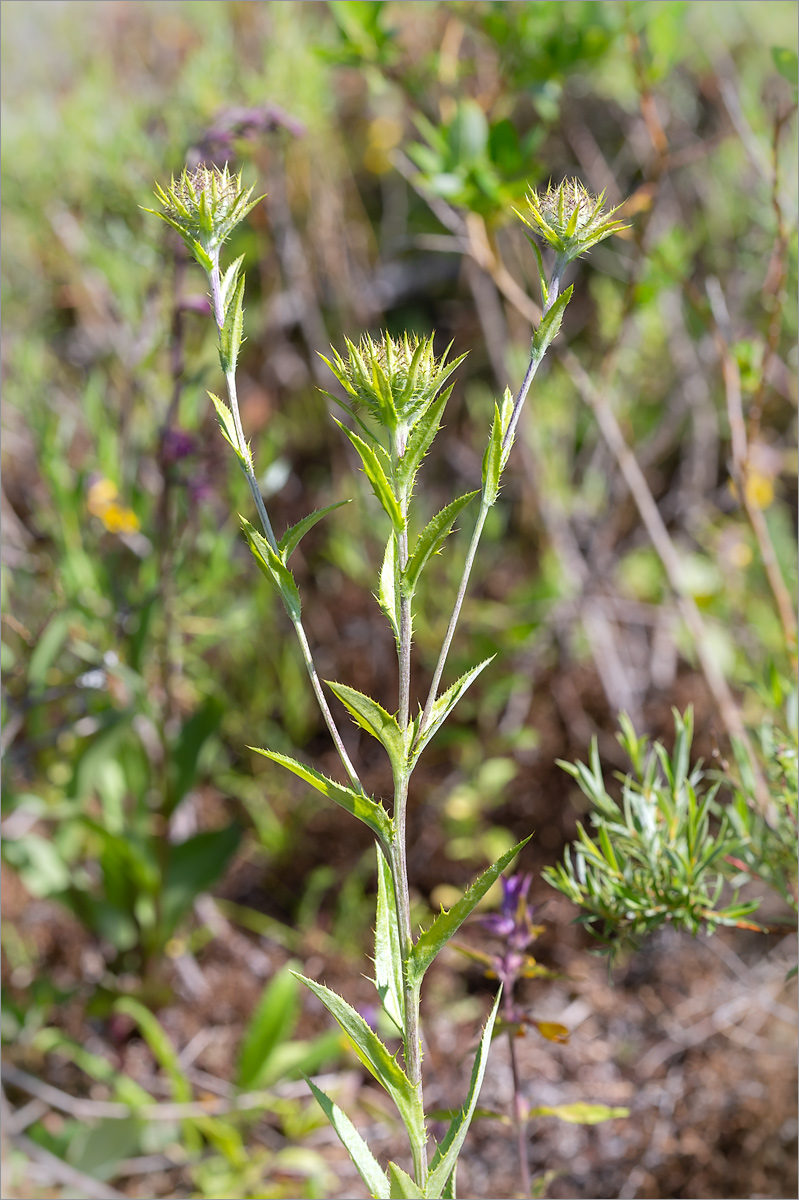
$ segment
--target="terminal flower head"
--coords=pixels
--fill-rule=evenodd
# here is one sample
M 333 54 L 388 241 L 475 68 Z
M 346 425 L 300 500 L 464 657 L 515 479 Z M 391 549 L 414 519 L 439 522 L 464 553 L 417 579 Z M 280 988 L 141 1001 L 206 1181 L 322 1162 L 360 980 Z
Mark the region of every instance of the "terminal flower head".
M 450 346 L 439 359 L 433 353 L 433 335 L 426 339 L 406 334 L 396 339 L 386 332 L 376 341 L 366 334 L 357 346 L 346 338 L 347 358 L 343 358 L 334 348 L 332 361 L 321 356 L 352 400 L 352 408 L 364 407 L 381 424 L 395 434 L 400 427 L 409 432 L 429 406 L 443 385 L 466 355 L 447 363 Z
M 567 264 L 607 237 L 629 227 L 621 221 L 611 219 L 621 206 L 605 211 L 603 207 L 604 191 L 597 197 L 588 192 L 577 179 L 564 180 L 556 189 L 550 184 L 545 192 L 530 189 L 527 196 L 528 214 L 516 212 L 523 222 L 557 251 Z
M 225 164 L 224 169 L 202 163 L 192 171 L 185 167 L 177 181 L 173 177 L 167 190 L 156 184 L 155 194 L 165 211 L 146 209 L 163 219 L 179 233 L 190 251 L 206 270 L 210 271 L 222 245 L 236 226 L 264 196 L 250 199 L 253 188 L 244 189 L 241 173 L 233 175 Z

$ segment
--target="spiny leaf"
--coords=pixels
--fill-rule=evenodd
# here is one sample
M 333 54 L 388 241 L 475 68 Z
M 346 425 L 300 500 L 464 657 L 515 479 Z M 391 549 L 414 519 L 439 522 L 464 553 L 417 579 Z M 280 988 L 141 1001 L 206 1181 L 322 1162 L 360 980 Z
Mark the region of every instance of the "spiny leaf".
M 414 480 L 422 461 L 438 431 L 445 406 L 452 392 L 451 387 L 444 391 L 426 407 L 417 420 L 407 443 L 405 451 L 397 464 L 397 478 L 400 488 L 409 494 L 412 489 Z M 421 350 L 422 342 L 416 351 Z
M 287 611 L 292 620 L 299 620 L 301 612 L 301 601 L 298 588 L 291 572 L 269 543 L 245 518 L 240 516 L 243 529 L 252 553 L 263 574 L 272 581 L 281 594 Z
M 234 294 L 238 283 L 239 274 L 245 255 L 241 255 L 228 267 L 223 276 L 220 283 L 220 298 L 223 317 L 227 312 L 230 296 Z
M 395 717 L 384 709 L 374 700 L 353 688 L 334 682 L 326 681 L 333 692 L 349 711 L 359 726 L 369 732 L 381 742 L 389 755 L 396 772 L 404 769 L 406 753 L 405 740 Z
M 299 978 L 322 1002 L 348 1036 L 359 1059 L 391 1096 L 408 1128 L 414 1128 L 418 1122 L 418 1096 L 402 1068 L 361 1015 L 342 998 L 322 984 L 298 974 Z
M 389 1162 L 389 1175 L 390 1183 L 389 1200 L 425 1200 L 427 1193 L 419 1188 L 410 1175 L 395 1163 Z
M 396 536 L 393 531 L 389 535 L 380 572 L 377 599 L 379 606 L 390 623 L 398 649 L 400 644 L 400 596 L 398 584 L 398 578 L 396 544 Z
M 375 450 L 335 418 L 332 420 L 342 429 L 357 451 L 363 464 L 363 468 L 382 507 L 389 517 L 396 532 L 401 533 L 405 527 L 405 522 L 399 503 L 387 478 L 380 456 L 386 457 L 385 452 L 378 446 Z
M 382 805 L 344 785 L 332 780 L 310 767 L 282 754 L 254 747 L 249 748 L 286 768 L 367 825 L 388 849 L 393 839 L 393 827 L 391 819 Z
M 352 501 L 345 500 L 327 506 L 313 512 L 286 530 L 278 544 L 278 548 L 284 561 L 286 561 L 308 531 L 327 514 Z
M 470 685 L 493 660 L 496 655 L 492 655 L 462 676 L 444 693 L 436 701 L 431 712 L 430 722 L 422 732 L 412 751 L 411 762 L 415 763 L 423 750 L 448 716 Z
M 499 407 L 495 402 L 495 410 L 488 445 L 484 456 L 482 473 L 483 489 L 483 502 L 488 505 L 493 505 L 498 495 L 500 482 L 503 466 L 503 434 L 502 421 Z
M 413 948 L 407 967 L 409 977 L 415 986 L 419 985 L 426 971 L 439 952 L 462 924 L 506 867 L 531 838 L 528 837 L 507 852 L 496 862 L 480 875 L 459 900 L 447 912 L 443 908 L 430 927 L 420 934 Z
M 238 437 L 232 412 L 224 402 L 215 394 L 208 392 L 216 411 L 223 436 L 234 450 L 241 463 L 245 466 L 245 460 L 238 442 Z
M 454 1169 L 476 1107 L 487 1064 L 493 1027 L 496 1019 L 502 992 L 500 988 L 485 1026 L 472 1071 L 470 1085 L 466 1103 L 453 1119 L 447 1132 L 431 1162 L 431 1167 L 426 1186 L 426 1196 L 431 1200 L 439 1200 Z
M 392 869 L 378 846 L 377 851 L 377 864 L 378 884 L 375 937 L 375 984 L 385 1011 L 400 1032 L 404 1033 L 404 997 L 402 973 L 402 963 Z
M 543 317 L 533 339 L 533 350 L 541 357 L 559 331 L 562 322 L 564 311 L 570 300 L 573 292 L 573 285 L 571 285 L 561 293 Z
M 389 1193 L 389 1181 L 366 1143 L 344 1112 L 308 1078 L 307 1082 L 313 1094 L 325 1113 L 330 1123 L 341 1140 L 374 1200 L 380 1200 Z
M 422 571 L 432 555 L 438 552 L 451 531 L 453 524 L 459 513 L 478 493 L 474 491 L 457 498 L 437 514 L 428 524 L 419 536 L 410 560 L 402 574 L 401 587 L 405 598 L 412 597 Z
M 225 313 L 223 325 L 219 332 L 220 345 L 219 349 L 222 368 L 226 375 L 236 370 L 237 359 L 243 336 L 243 297 L 246 278 L 242 275 L 239 279 L 236 288 Z

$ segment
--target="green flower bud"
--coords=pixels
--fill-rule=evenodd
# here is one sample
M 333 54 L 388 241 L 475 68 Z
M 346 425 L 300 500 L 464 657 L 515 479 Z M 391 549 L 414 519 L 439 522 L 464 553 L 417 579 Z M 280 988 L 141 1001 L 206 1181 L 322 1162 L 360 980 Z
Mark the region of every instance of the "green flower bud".
M 406 334 L 400 339 L 395 339 L 385 332 L 377 343 L 366 334 L 357 346 L 345 338 L 348 355 L 345 360 L 334 348 L 332 361 L 322 357 L 353 401 L 353 409 L 363 407 L 382 425 L 395 434 L 399 428 L 409 431 L 429 406 L 445 382 L 466 355 L 447 364 L 448 347 L 439 359 L 433 354 L 433 334 L 427 340 Z
M 604 190 L 598 198 L 588 192 L 577 179 L 565 180 L 556 189 L 550 184 L 545 193 L 531 189 L 527 197 L 529 217 L 515 210 L 523 222 L 539 236 L 545 239 L 567 263 L 575 259 L 605 238 L 629 227 L 622 222 L 611 219 L 621 206 L 605 212 L 602 207 L 605 195 Z
M 194 171 L 185 168 L 177 182 L 174 178 L 166 191 L 156 183 L 155 195 L 166 211 L 146 209 L 167 222 L 180 234 L 189 250 L 207 271 L 211 271 L 223 244 L 235 227 L 264 196 L 251 200 L 252 188 L 245 190 L 242 185 L 242 174 L 234 175 L 229 172 L 227 165 L 222 169 L 201 164 Z

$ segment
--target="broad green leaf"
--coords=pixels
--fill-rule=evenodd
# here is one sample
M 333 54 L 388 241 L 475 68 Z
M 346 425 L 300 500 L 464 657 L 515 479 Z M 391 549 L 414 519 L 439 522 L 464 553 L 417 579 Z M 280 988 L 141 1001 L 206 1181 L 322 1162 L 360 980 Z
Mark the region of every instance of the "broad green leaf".
M 382 805 L 363 794 L 359 794 L 347 786 L 334 781 L 310 767 L 282 754 L 254 747 L 249 748 L 286 768 L 367 825 L 388 849 L 393 839 L 393 827 L 391 819 Z
M 170 785 L 167 798 L 166 812 L 168 816 L 194 784 L 196 780 L 199 756 L 209 737 L 216 732 L 223 714 L 223 706 L 216 697 L 208 697 L 202 705 L 182 726 L 170 758 Z
M 216 411 L 223 436 L 235 451 L 239 459 L 243 462 L 242 452 L 238 442 L 238 437 L 232 413 L 226 404 L 215 394 L 208 392 Z
M 241 827 L 234 823 L 221 830 L 202 832 L 170 848 L 161 902 L 161 916 L 164 934 L 170 933 L 200 893 L 207 890 L 222 874 L 239 843 L 242 832 Z
M 301 601 L 298 588 L 291 572 L 269 543 L 244 517 L 240 517 L 243 529 L 252 553 L 263 574 L 274 584 L 280 593 L 287 611 L 293 621 L 299 620 L 301 612 Z
M 270 981 L 264 990 L 248 1025 L 240 1047 L 236 1083 L 239 1088 L 249 1090 L 262 1086 L 274 1050 L 291 1037 L 300 1009 L 298 979 L 288 968 L 284 967 Z
M 234 292 L 230 300 L 225 313 L 223 325 L 219 332 L 219 349 L 222 368 L 226 375 L 235 372 L 239 350 L 243 339 L 243 297 L 245 285 L 245 278 L 243 274 L 239 279 Z
M 381 505 L 389 517 L 396 532 L 402 533 L 406 523 L 396 496 L 387 478 L 381 457 L 387 461 L 387 456 L 381 447 L 372 448 L 358 436 L 335 418 L 332 419 L 342 429 L 357 451 L 361 459 L 364 471 L 371 484 L 375 494 Z
M 442 1200 L 456 1200 L 456 1187 L 457 1163 L 451 1173 L 441 1193 Z
M 402 962 L 393 878 L 391 868 L 385 856 L 378 846 L 377 851 L 377 866 L 378 884 L 375 939 L 375 984 L 384 1009 L 402 1035 L 404 1032 L 404 1000 Z
M 313 512 L 286 530 L 278 544 L 278 548 L 283 561 L 286 562 L 301 540 L 310 529 L 327 514 L 344 505 L 350 503 L 349 499 L 326 506 Z
M 422 571 L 431 556 L 439 551 L 450 532 L 459 512 L 479 493 L 474 491 L 457 498 L 437 514 L 428 524 L 418 537 L 414 550 L 406 567 L 402 574 L 401 583 L 402 592 L 406 598 L 412 597 Z
M 443 908 L 431 926 L 420 934 L 413 948 L 408 967 L 408 973 L 415 986 L 419 985 L 426 971 L 439 952 L 462 924 L 506 867 L 530 839 L 531 835 L 506 853 L 483 873 L 478 878 L 448 912 Z
M 570 300 L 573 292 L 572 284 L 559 295 L 541 321 L 533 339 L 533 350 L 538 356 L 542 356 L 559 331 L 562 322 L 564 311 Z
M 400 596 L 397 581 L 397 574 L 396 534 L 392 531 L 387 542 L 380 573 L 377 599 L 380 607 L 390 624 L 398 647 L 400 643 Z
M 452 392 L 452 385 L 431 402 L 418 419 L 408 440 L 405 451 L 397 464 L 397 478 L 400 488 L 409 494 L 412 489 L 415 478 L 422 461 L 438 431 L 445 406 Z M 424 344 L 420 342 L 417 353 L 421 352 Z
M 495 656 L 491 656 L 463 675 L 444 693 L 436 701 L 431 712 L 430 722 L 421 734 L 412 752 L 412 762 L 416 761 L 423 750 L 443 723 L 470 685 L 493 660 Z
M 431 1162 L 431 1167 L 426 1186 L 426 1196 L 431 1200 L 439 1200 L 454 1170 L 473 1115 L 476 1107 L 487 1064 L 493 1028 L 501 999 L 502 989 L 500 988 L 485 1026 L 473 1066 L 469 1090 L 466 1103 L 453 1119 L 447 1132 Z
M 483 503 L 490 506 L 494 504 L 498 495 L 501 475 L 503 467 L 503 452 L 502 447 L 503 435 L 502 421 L 499 406 L 495 403 L 494 417 L 492 425 L 488 445 L 484 456 L 482 471 L 483 493 Z
M 231 296 L 235 294 L 235 290 L 238 284 L 240 270 L 245 256 L 241 255 L 228 267 L 221 279 L 220 286 L 220 296 L 222 311 L 226 315 L 229 302 Z
M 799 70 L 799 61 L 796 51 L 790 48 L 773 46 L 771 50 L 773 61 L 780 75 L 795 86 L 797 86 Z
M 631 1114 L 629 1109 L 624 1107 L 610 1107 L 599 1104 L 591 1104 L 583 1102 L 555 1106 L 543 1106 L 532 1108 L 528 1111 L 528 1117 L 553 1116 L 565 1122 L 574 1124 L 591 1125 L 600 1123 L 610 1119 L 627 1117 Z
M 369 732 L 383 744 L 396 771 L 404 768 L 406 755 L 405 740 L 395 717 L 384 709 L 375 700 L 348 686 L 334 682 L 326 681 L 331 690 L 349 711 L 359 726 Z
M 325 986 L 298 974 L 299 979 L 322 1001 L 351 1041 L 357 1056 L 363 1064 L 392 1097 L 408 1129 L 418 1126 L 419 1098 L 402 1068 L 361 1015 L 342 998 Z
M 395 1163 L 389 1162 L 389 1175 L 390 1183 L 389 1200 L 424 1200 L 429 1193 L 420 1189 L 410 1175 Z
M 366 1143 L 344 1112 L 308 1078 L 307 1082 L 313 1094 L 325 1113 L 330 1123 L 348 1152 L 361 1177 L 374 1200 L 381 1200 L 389 1194 L 389 1181 Z

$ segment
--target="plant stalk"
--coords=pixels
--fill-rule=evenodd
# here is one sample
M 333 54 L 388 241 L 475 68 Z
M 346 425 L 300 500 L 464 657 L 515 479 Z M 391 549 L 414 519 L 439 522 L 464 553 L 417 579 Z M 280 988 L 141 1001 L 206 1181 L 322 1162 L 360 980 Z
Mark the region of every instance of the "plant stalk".
M 480 508 L 465 561 L 464 569 L 452 613 L 436 666 L 420 723 L 416 741 L 420 738 L 430 723 L 433 707 L 437 698 L 439 687 L 464 600 L 477 550 L 489 509 L 491 505 L 486 502 L 483 490 Z M 508 427 L 503 439 L 503 452 L 507 453 L 512 443 L 524 403 L 543 356 L 534 347 L 524 379 L 517 394 Z M 548 286 L 546 302 L 543 311 L 545 316 L 559 295 L 561 278 L 567 262 L 558 254 Z
M 290 615 L 299 642 L 304 663 L 321 712 L 351 784 L 359 793 L 364 794 L 363 787 L 346 749 L 324 694 L 301 618 Z M 235 371 L 225 371 L 226 384 L 243 467 L 265 536 L 274 551 L 278 553 L 278 545 L 255 474 L 249 449 L 246 442 L 241 421 L 237 393 Z M 213 269 L 209 274 L 214 317 L 219 333 L 224 323 L 220 286 L 219 250 L 212 255 Z

